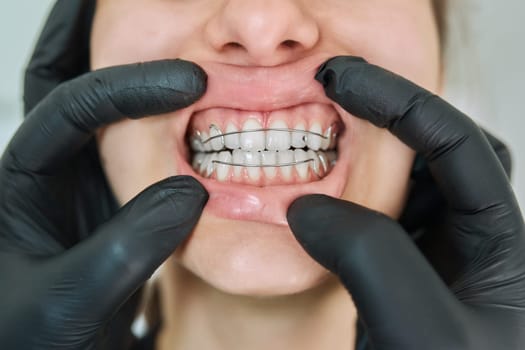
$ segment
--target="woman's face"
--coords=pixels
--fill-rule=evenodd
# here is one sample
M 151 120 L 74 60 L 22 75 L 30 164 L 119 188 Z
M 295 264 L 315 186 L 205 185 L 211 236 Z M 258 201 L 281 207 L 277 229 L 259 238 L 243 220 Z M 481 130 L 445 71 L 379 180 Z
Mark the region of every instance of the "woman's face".
M 308 256 L 294 239 L 286 220 L 287 207 L 298 195 L 321 193 L 355 202 L 396 217 L 403 207 L 413 155 L 411 151 L 389 133 L 350 115 L 326 98 L 321 87 L 313 78 L 317 68 L 328 58 L 338 55 L 359 56 L 404 76 L 429 90 L 438 91 L 440 78 L 439 41 L 430 0 L 99 0 L 92 35 L 92 68 L 169 58 L 182 58 L 199 64 L 208 74 L 208 89 L 203 98 L 189 108 L 157 117 L 119 122 L 100 131 L 98 138 L 103 165 L 114 192 L 122 204 L 153 183 L 172 175 L 189 174 L 201 181 L 210 193 L 210 199 L 198 225 L 188 241 L 177 251 L 176 260 L 207 283 L 226 292 L 249 295 L 280 295 L 300 292 L 319 285 L 329 274 Z M 252 131 L 257 129 L 274 129 L 270 131 Z

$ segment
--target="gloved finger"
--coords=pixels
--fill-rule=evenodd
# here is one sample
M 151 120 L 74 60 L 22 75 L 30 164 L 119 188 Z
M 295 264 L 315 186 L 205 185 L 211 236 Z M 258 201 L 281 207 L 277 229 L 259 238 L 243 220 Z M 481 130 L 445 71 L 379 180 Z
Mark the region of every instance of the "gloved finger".
M 411 187 L 404 210 L 399 220 L 404 229 L 416 238 L 422 233 L 418 230 L 424 228 L 425 225 L 433 224 L 437 220 L 442 220 L 443 218 L 440 214 L 446 210 L 446 202 L 432 177 L 428 168 L 426 161 L 419 153 L 415 160 L 411 174 Z M 483 128 L 480 129 L 486 137 L 504 169 L 507 176 L 510 180 L 512 176 L 512 159 L 511 154 L 507 146 L 499 139 Z
M 464 216 L 467 231 L 474 231 L 478 234 L 490 234 L 489 229 L 496 210 L 502 220 L 500 224 L 510 229 L 501 232 L 515 232 L 511 229 L 521 218 L 519 208 L 504 170 L 479 127 L 468 117 L 440 98 L 407 80 L 359 58 L 351 57 L 337 57 L 326 62 L 315 77 L 323 84 L 327 95 L 355 116 L 365 119 L 380 127 L 387 128 L 402 141 L 423 155 L 436 182 L 450 205 L 458 215 Z
M 108 319 L 127 298 L 132 295 L 173 252 L 177 247 L 190 233 L 194 227 L 208 198 L 206 190 L 194 178 L 187 176 L 170 177 L 149 187 L 122 208 L 111 220 L 100 227 L 91 237 L 53 259 L 47 267 L 49 275 L 54 276 L 50 280 L 50 284 L 54 290 L 74 290 L 74 297 L 77 303 L 73 300 L 67 304 L 67 312 L 82 317 L 86 322 L 94 320 L 102 322 Z M 70 326 L 78 331 L 78 323 Z
M 29 113 L 43 98 L 62 82 L 69 80 L 89 70 L 89 49 L 91 26 L 96 0 L 57 0 L 43 28 L 25 72 L 24 93 L 24 108 L 25 114 Z
M 457 327 L 462 316 L 458 313 L 463 307 L 447 288 L 399 225 L 386 216 L 355 204 L 321 195 L 309 195 L 300 198 L 293 202 L 287 213 L 288 222 L 295 236 L 305 250 L 317 261 L 338 276 L 349 291 L 374 344 L 389 343 L 391 348 L 402 349 L 424 349 L 426 344 L 414 344 L 410 336 L 412 332 L 418 333 L 431 331 L 434 339 L 442 339 L 444 343 L 434 348 L 444 349 L 455 348 L 445 346 L 446 342 L 453 341 L 450 337 L 461 331 Z
M 159 61 L 108 68 L 89 73 L 59 86 L 34 109 L 15 134 L 5 153 L 4 166 L 36 173 L 45 173 L 50 172 L 78 151 L 92 136 L 93 131 L 104 125 L 126 117 L 137 118 L 173 111 L 188 106 L 202 96 L 206 88 L 206 73 L 198 66 L 191 62 L 180 60 L 165 60 Z

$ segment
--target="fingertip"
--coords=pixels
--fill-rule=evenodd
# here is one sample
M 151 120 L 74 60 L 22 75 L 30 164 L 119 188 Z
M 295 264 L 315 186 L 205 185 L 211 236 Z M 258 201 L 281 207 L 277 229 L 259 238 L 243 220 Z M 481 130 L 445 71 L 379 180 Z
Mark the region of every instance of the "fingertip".
M 118 112 L 118 118 L 124 116 L 135 119 L 176 111 L 189 106 L 202 97 L 207 87 L 207 73 L 195 63 L 179 59 L 165 59 L 160 60 L 99 69 L 90 76 L 91 80 L 95 82 L 93 85 L 100 87 L 105 95 L 111 96 L 111 102 Z
M 206 92 L 207 86 L 207 81 L 208 77 L 204 69 L 197 64 L 193 62 L 181 59 L 177 59 L 173 61 L 176 66 L 173 72 L 176 73 L 171 76 L 176 79 L 180 79 L 181 73 L 187 74 L 190 79 L 187 82 L 186 86 L 191 99 L 193 97 L 193 102 L 199 99 Z
M 162 199 L 166 198 L 170 198 L 173 204 L 185 212 L 202 211 L 208 200 L 209 196 L 208 192 L 201 183 L 197 181 L 194 177 L 185 175 L 181 176 L 171 176 L 151 186 L 149 189 L 152 193 L 157 193 Z
M 294 220 L 311 217 L 308 213 L 312 210 L 320 207 L 324 207 L 330 200 L 334 201 L 336 199 L 323 194 L 309 194 L 296 198 L 290 205 L 287 212 L 287 216 L 289 221 Z
M 336 78 L 342 69 L 347 69 L 349 65 L 353 63 L 356 64 L 368 63 L 364 58 L 355 56 L 336 56 L 328 60 L 319 67 L 318 71 L 315 76 L 315 79 L 322 84 L 325 88 L 333 82 L 335 82 Z
M 209 198 L 209 194 L 205 187 L 195 178 L 191 176 L 187 175 L 180 175 L 178 176 L 173 176 L 166 179 L 166 183 L 170 185 L 170 188 L 175 189 L 177 194 L 186 194 L 190 196 L 194 197 L 199 200 L 205 204 Z
M 292 232 L 301 245 L 309 252 L 317 245 L 319 241 L 326 237 L 328 227 L 327 223 L 341 218 L 340 205 L 342 201 L 338 199 L 322 194 L 311 194 L 297 198 L 289 207 L 287 214 L 287 219 Z
M 169 59 L 163 61 L 151 62 L 152 65 L 159 65 L 153 67 L 155 74 L 160 74 L 161 76 L 157 78 L 160 82 L 160 86 L 171 89 L 171 101 L 176 103 L 175 109 L 179 109 L 184 108 L 194 103 L 198 100 L 205 94 L 207 87 L 207 74 L 202 67 L 193 62 L 181 59 Z

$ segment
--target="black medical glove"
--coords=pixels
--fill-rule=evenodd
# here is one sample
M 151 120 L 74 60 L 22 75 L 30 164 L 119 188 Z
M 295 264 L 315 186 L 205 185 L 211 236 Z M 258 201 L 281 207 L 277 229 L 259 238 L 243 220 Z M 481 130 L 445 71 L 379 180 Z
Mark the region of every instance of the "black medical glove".
M 89 43 L 92 19 L 95 6 L 95 0 L 58 0 L 52 10 L 42 31 L 27 68 L 25 77 L 24 104 L 26 115 L 47 95 L 62 83 L 89 71 Z M 62 204 L 60 209 L 53 218 L 53 222 L 62 228 L 48 232 L 52 239 L 58 242 L 57 251 L 68 248 L 89 237 L 94 230 L 113 216 L 119 207 L 111 191 L 101 168 L 96 143 L 92 138 L 84 147 L 76 152 L 75 156 L 71 157 L 56 176 L 55 182 L 61 184 L 61 190 L 52 192 L 56 201 Z M 127 349 L 134 340 L 130 327 L 140 302 L 141 290 L 139 289 L 120 308 L 106 327 L 103 348 L 112 349 Z M 45 244 L 46 239 L 40 237 L 31 244 Z M 20 232 L 21 239 L 26 239 Z M 30 234 L 27 239 L 34 239 Z
M 435 226 L 437 222 L 443 221 L 443 215 L 446 215 L 446 201 L 436 184 L 431 174 L 426 161 L 421 154 L 417 154 L 410 176 L 410 187 L 406 205 L 399 220 L 404 229 L 417 241 L 424 237 L 426 231 Z M 487 131 L 481 128 L 510 180 L 512 173 L 512 158 L 509 149 L 502 141 Z
M 196 101 L 205 91 L 206 75 L 199 67 L 187 61 L 167 60 L 109 68 L 90 73 L 60 85 L 35 107 L 15 134 L 0 161 L 0 311 L 0 345 L 6 349 L 94 349 L 103 336 L 103 329 L 117 311 L 191 232 L 207 199 L 207 191 L 192 177 L 170 177 L 146 189 L 87 237 L 80 240 L 75 228 L 79 218 L 71 214 L 70 206 L 75 206 L 75 184 L 92 175 L 87 168 L 82 178 L 70 179 L 70 166 L 99 127 L 126 117 L 139 118 L 180 109 Z
M 289 209 L 288 220 L 297 239 L 311 256 L 339 277 L 352 296 L 369 339 L 369 348 L 377 350 L 461 349 L 465 350 L 522 349 L 525 343 L 525 230 L 522 216 L 505 172 L 485 136 L 472 120 L 435 95 L 394 74 L 354 57 L 337 57 L 324 64 L 315 78 L 323 85 L 328 96 L 354 115 L 367 120 L 379 127 L 387 128 L 402 141 L 424 156 L 433 177 L 447 202 L 448 213 L 446 222 L 439 223 L 439 233 L 447 245 L 443 245 L 444 253 L 454 257 L 445 275 L 449 278 L 448 284 L 440 276 L 440 266 L 432 266 L 398 223 L 386 216 L 353 203 L 320 195 L 309 195 L 296 200 Z

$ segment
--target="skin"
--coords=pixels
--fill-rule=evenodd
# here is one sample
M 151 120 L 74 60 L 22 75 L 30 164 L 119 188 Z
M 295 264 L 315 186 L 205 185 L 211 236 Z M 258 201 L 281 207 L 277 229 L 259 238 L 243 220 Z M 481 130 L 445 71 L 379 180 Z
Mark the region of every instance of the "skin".
M 99 0 L 92 36 L 92 69 L 127 63 L 168 58 L 180 58 L 196 62 L 210 74 L 208 96 L 221 89 L 221 66 L 227 66 L 232 71 L 263 68 L 271 72 L 283 67 L 302 67 L 295 73 L 309 83 L 307 90 L 325 103 L 330 103 L 313 77 L 317 67 L 327 59 L 337 55 L 355 55 L 400 74 L 435 93 L 440 91 L 440 46 L 430 0 L 327 0 L 267 0 L 263 1 L 219 0 Z M 338 281 L 308 256 L 297 243 L 285 223 L 256 222 L 229 219 L 206 210 L 192 236 L 163 267 L 159 281 L 164 322 L 158 348 L 255 349 L 261 348 L 348 349 L 353 345 L 353 327 L 356 315 L 352 302 Z M 110 126 L 97 133 L 104 168 L 119 202 L 125 203 L 147 186 L 168 176 L 185 173 L 180 159 L 173 159 L 174 150 L 184 153 L 184 134 L 190 117 L 211 99 L 206 96 L 197 104 L 179 112 L 135 121 L 127 120 Z M 407 189 L 413 152 L 388 133 L 345 113 L 335 105 L 347 129 L 338 147 L 347 149 L 340 197 L 396 217 L 401 213 Z M 284 218 L 286 208 L 281 209 Z

